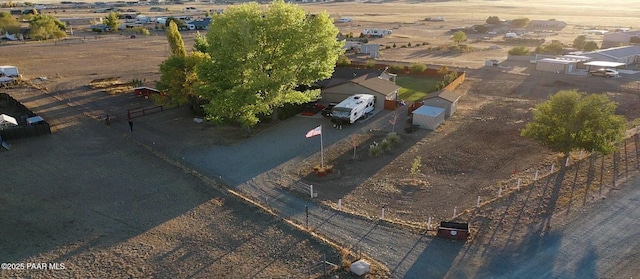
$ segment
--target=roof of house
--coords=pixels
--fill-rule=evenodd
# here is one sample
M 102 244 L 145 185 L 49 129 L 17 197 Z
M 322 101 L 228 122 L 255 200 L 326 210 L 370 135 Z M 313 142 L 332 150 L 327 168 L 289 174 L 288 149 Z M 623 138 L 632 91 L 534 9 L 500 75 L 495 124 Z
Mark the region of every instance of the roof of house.
M 452 103 L 456 102 L 461 96 L 461 94 L 446 90 L 443 90 L 436 92 L 428 95 L 428 96 L 423 99 L 425 100 L 435 98 L 439 98 L 443 99 Z
M 531 20 L 528 25 L 530 26 L 534 26 L 542 24 L 543 25 L 549 25 L 562 26 L 566 26 L 566 24 L 564 21 L 550 20 Z
M 388 80 L 377 77 L 376 78 L 364 79 L 365 80 L 359 79 L 355 79 L 351 81 L 371 90 L 381 93 L 385 95 L 390 95 L 396 92 L 401 87 Z
M 609 32 L 609 33 L 605 35 L 605 40 L 608 36 L 615 35 L 620 35 L 628 37 L 631 37 L 640 36 L 640 30 L 637 30 L 633 31 L 627 31 L 613 32 Z
M 375 69 L 365 69 L 343 68 L 335 68 L 333 75 L 329 78 L 325 80 L 319 81 L 317 83 L 320 87 L 325 88 L 331 87 L 346 83 L 358 78 L 362 78 L 367 79 L 379 77 L 383 71 Z
M 598 50 L 591 52 L 583 53 L 584 56 L 601 55 L 607 57 L 616 59 L 630 56 L 635 55 L 640 55 L 640 46 L 621 46 L 623 47 L 607 48 L 609 49 Z

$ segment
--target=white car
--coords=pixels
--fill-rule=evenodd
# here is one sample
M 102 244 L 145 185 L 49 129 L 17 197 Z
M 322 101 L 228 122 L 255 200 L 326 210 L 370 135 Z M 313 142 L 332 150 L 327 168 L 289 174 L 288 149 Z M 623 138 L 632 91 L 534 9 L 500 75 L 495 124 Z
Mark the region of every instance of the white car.
M 615 77 L 619 75 L 619 72 L 613 69 L 603 68 L 595 70 L 591 71 L 590 70 L 590 75 L 595 76 L 603 76 L 608 78 Z

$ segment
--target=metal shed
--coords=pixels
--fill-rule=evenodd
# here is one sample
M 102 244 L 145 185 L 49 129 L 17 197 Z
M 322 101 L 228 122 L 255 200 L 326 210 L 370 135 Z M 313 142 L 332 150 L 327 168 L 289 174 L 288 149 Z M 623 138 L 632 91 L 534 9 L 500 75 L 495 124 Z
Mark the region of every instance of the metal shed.
M 0 129 L 4 129 L 2 128 L 17 126 L 18 124 L 15 118 L 5 114 L 0 114 Z
M 445 121 L 445 109 L 441 108 L 423 105 L 417 109 L 412 112 L 413 115 L 412 124 L 428 130 L 434 130 L 441 124 Z
M 560 73 L 568 73 L 573 72 L 576 68 L 578 61 L 554 58 L 544 58 L 536 62 L 536 70 L 540 71 Z

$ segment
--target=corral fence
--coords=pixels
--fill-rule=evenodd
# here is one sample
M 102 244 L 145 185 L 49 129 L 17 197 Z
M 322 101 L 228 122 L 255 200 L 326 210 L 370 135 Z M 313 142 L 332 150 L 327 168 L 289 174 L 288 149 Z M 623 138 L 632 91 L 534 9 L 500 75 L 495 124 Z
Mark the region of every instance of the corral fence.
M 132 110 L 127 110 L 127 112 L 113 114 L 107 113 L 103 114 L 99 116 L 99 120 L 104 121 L 106 125 L 110 125 L 112 123 L 117 122 L 121 120 L 129 120 L 147 115 L 155 113 L 164 111 L 165 109 L 163 105 L 156 106 L 147 108 Z
M 13 107 L 13 110 L 17 111 L 18 117 L 15 117 L 19 125 L 14 127 L 7 127 L 0 130 L 0 137 L 4 140 L 10 140 L 31 137 L 49 134 L 51 134 L 50 124 L 44 120 L 37 123 L 29 125 L 25 119 L 36 116 L 36 114 L 21 103 L 6 93 L 0 93 L 0 102 L 5 103 L 9 106 Z

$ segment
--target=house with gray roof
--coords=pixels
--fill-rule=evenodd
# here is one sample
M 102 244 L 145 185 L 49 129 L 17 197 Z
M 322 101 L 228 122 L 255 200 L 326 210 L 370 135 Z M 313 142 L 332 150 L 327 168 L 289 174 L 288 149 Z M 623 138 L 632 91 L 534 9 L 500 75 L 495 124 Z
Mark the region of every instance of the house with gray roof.
M 457 109 L 458 102 L 462 95 L 458 93 L 452 91 L 446 90 L 442 90 L 430 94 L 425 97 L 422 102 L 425 106 L 436 107 L 441 108 L 445 110 L 445 117 L 450 118 Z
M 625 46 L 621 47 L 618 47 L 598 50 L 590 52 L 583 53 L 579 54 L 582 56 L 591 57 L 591 61 L 602 61 L 623 63 L 627 65 L 640 62 L 640 46 Z
M 370 94 L 376 96 L 376 108 L 394 109 L 398 97 L 400 86 L 396 85 L 392 79 L 393 75 L 386 74 L 385 71 L 370 69 L 337 68 L 332 78 L 318 82 L 317 85 L 321 88 L 322 102 L 327 103 L 335 102 L 338 103 L 355 94 Z
M 617 47 L 621 45 L 633 43 L 640 43 L 640 31 L 631 31 L 611 32 L 605 33 L 603 37 L 602 48 L 606 48 Z

